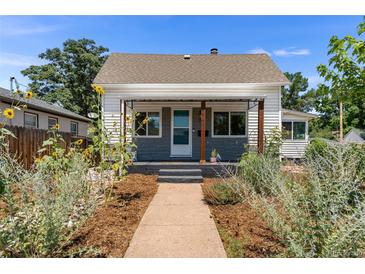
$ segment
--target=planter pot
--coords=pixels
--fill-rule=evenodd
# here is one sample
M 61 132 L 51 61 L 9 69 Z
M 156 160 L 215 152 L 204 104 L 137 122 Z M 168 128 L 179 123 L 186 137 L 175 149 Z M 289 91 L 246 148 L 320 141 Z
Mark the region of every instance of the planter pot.
M 217 158 L 215 157 L 210 157 L 210 162 L 213 163 L 217 163 Z

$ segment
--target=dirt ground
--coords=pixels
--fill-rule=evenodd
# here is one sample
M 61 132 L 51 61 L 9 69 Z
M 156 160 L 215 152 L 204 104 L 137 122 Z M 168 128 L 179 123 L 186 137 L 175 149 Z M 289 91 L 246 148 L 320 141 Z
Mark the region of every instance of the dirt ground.
M 77 232 L 73 238 L 73 243 L 69 248 L 72 250 L 81 250 L 86 247 L 96 249 L 95 256 L 100 257 L 123 257 L 137 227 L 144 213 L 157 190 L 156 176 L 136 174 L 131 174 L 127 176 L 127 180 L 116 184 L 114 188 L 114 194 L 112 200 L 105 206 L 100 206 L 96 211 Z M 94 257 L 88 253 L 87 257 Z
M 228 256 L 229 257 L 249 257 L 253 258 L 262 257 L 273 257 L 280 256 L 279 254 L 283 252 L 284 248 L 265 224 L 263 220 L 259 217 L 254 209 L 250 206 L 248 202 L 244 202 L 233 205 L 208 205 L 212 214 L 216 224 Z M 213 179 L 204 179 L 204 185 L 214 184 L 222 179 Z

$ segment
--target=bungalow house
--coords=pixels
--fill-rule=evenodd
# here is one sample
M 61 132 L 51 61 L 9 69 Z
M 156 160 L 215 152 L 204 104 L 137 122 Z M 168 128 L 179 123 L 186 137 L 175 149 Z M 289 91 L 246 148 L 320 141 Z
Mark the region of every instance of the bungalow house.
M 6 124 L 16 126 L 32 128 L 44 129 L 46 130 L 54 126 L 56 123 L 60 125 L 60 131 L 65 132 L 70 132 L 75 137 L 86 137 L 87 135 L 88 125 L 91 120 L 59 106 L 50 104 L 44 101 L 34 98 L 30 99 L 26 99 L 19 95 L 15 94 L 9 90 L 0 87 L 0 109 L 4 109 L 11 106 L 12 102 L 15 100 L 27 105 L 26 109 L 17 110 L 13 119 L 9 120 L 5 120 Z
M 273 128 L 283 128 L 287 134 L 282 149 L 282 157 L 293 158 L 301 158 L 308 141 L 308 121 L 316 115 L 282 109 L 281 104 L 281 87 L 290 83 L 267 54 L 218 54 L 218 49 L 212 49 L 210 54 L 134 54 L 112 53 L 108 58 L 93 82 L 103 87 L 105 91 L 103 98 L 103 118 L 106 129 L 116 137 L 110 141 L 115 143 L 119 134 L 125 133 L 127 128 L 137 127 L 147 116 L 149 121 L 128 138 L 134 138 L 137 145 L 137 161 L 194 161 L 203 163 L 208 160 L 213 149 L 217 149 L 222 161 L 236 161 L 247 147 L 253 147 L 263 152 L 265 136 L 268 136 Z M 133 125 L 128 116 L 137 111 L 139 115 Z

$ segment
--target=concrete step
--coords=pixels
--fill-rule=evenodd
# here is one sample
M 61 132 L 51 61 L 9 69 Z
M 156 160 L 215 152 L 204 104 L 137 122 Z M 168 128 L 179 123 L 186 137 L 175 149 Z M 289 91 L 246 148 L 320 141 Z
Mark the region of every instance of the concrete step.
M 160 169 L 159 171 L 159 175 L 162 176 L 201 176 L 202 174 L 202 170 L 200 169 L 179 169 L 176 168 L 172 169 Z
M 203 181 L 203 178 L 200 174 L 200 176 L 193 176 L 175 175 L 170 176 L 166 175 L 160 175 L 157 180 L 158 182 L 162 182 L 179 183 L 199 183 Z

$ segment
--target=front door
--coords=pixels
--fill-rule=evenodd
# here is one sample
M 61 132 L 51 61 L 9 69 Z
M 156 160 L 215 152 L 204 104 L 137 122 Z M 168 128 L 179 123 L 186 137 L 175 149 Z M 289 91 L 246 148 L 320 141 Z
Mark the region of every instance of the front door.
M 192 141 L 191 134 L 191 110 L 181 109 L 172 109 L 171 121 L 172 126 L 171 129 L 171 157 L 192 157 L 192 149 L 191 145 Z

